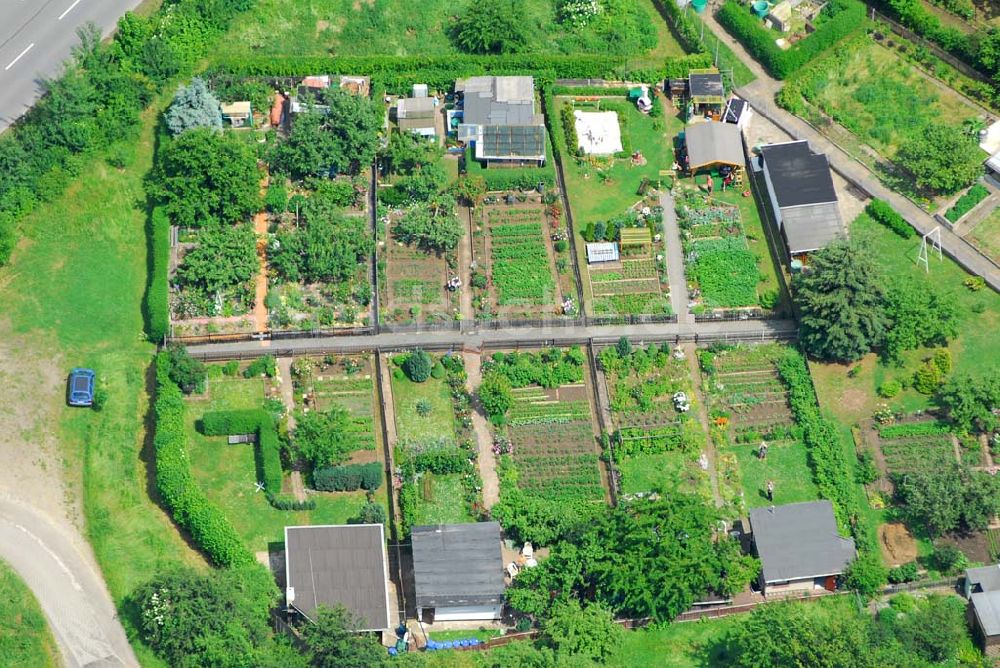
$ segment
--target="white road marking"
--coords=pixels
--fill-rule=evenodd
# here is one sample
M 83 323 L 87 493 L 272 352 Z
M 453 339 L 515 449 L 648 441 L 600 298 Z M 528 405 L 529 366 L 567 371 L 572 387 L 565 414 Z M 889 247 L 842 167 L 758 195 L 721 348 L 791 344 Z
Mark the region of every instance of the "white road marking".
M 5 67 L 5 71 L 9 70 L 25 55 L 35 46 L 35 43 L 31 43 L 16 57 Z
M 58 18 L 58 20 L 62 20 L 65 16 L 77 6 L 81 0 L 75 0 Z

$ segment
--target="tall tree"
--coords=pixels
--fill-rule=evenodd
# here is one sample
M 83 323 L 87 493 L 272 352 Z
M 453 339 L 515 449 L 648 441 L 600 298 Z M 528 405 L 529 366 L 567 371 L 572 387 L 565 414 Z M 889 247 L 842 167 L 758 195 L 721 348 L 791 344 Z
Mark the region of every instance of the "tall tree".
M 452 36 L 455 43 L 460 49 L 468 53 L 479 54 L 498 54 L 513 53 L 523 50 L 528 42 L 528 25 L 526 21 L 526 9 L 523 0 L 472 0 L 461 12 L 452 26 Z
M 575 599 L 555 604 L 543 624 L 542 633 L 542 643 L 554 648 L 560 658 L 564 660 L 591 661 L 603 663 L 621 647 L 625 630 L 614 622 L 614 617 L 608 608 L 598 603 L 588 604 L 583 606 Z
M 895 161 L 913 176 L 918 187 L 942 194 L 951 194 L 973 183 L 983 172 L 983 159 L 976 141 L 964 133 L 960 127 L 933 122 L 921 132 L 913 135 L 901 144 Z
M 923 346 L 942 345 L 958 334 L 958 310 L 953 300 L 943 299 L 923 285 L 903 280 L 894 280 L 886 293 L 885 308 L 890 324 L 886 331 L 882 351 L 886 360 L 899 361 L 903 352 Z
M 937 396 L 937 403 L 947 411 L 950 419 L 963 429 L 969 430 L 978 429 L 985 431 L 993 430 L 1000 426 L 1000 418 L 993 412 L 1000 404 L 1000 368 L 995 367 L 984 376 L 978 379 L 967 375 L 953 378 L 942 387 Z
M 889 322 L 884 306 L 885 290 L 878 266 L 870 252 L 861 246 L 838 238 L 812 256 L 809 270 L 801 274 L 794 283 L 796 302 L 801 312 L 800 327 L 800 338 L 809 353 L 820 359 L 845 362 L 855 361 L 882 344 Z
M 359 624 L 341 604 L 333 608 L 320 607 L 315 622 L 306 627 L 304 634 L 313 666 L 317 668 L 367 668 L 380 665 L 384 658 L 383 647 L 369 636 L 354 632 Z
M 957 464 L 932 471 L 910 473 L 902 476 L 897 485 L 897 491 L 903 502 L 905 513 L 912 525 L 922 527 L 933 537 L 958 529 L 975 531 L 985 529 L 991 519 L 1000 508 L 1000 486 L 994 477 L 986 473 L 971 471 Z
M 344 463 L 351 451 L 357 449 L 358 439 L 356 430 L 352 429 L 352 420 L 348 411 L 337 403 L 325 411 L 310 411 L 297 417 L 293 441 L 300 454 L 316 468 Z
M 206 128 L 218 131 L 222 130 L 222 122 L 219 101 L 209 89 L 206 82 L 201 77 L 195 77 L 188 86 L 180 86 L 177 91 L 172 102 L 165 115 L 165 122 L 172 135 L 176 136 L 188 130 L 196 128 Z

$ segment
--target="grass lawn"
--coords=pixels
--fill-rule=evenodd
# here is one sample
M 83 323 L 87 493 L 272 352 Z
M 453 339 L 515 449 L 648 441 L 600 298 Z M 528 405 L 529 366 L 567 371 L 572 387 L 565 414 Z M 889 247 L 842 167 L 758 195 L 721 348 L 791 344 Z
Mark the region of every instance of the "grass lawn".
M 809 466 L 806 448 L 800 443 L 773 444 L 769 449 L 765 460 L 760 460 L 756 453 L 758 444 L 740 444 L 732 447 L 736 454 L 741 475 L 745 501 L 748 508 L 770 505 L 765 493 L 768 480 L 773 481 L 775 486 L 774 503 L 784 504 L 815 500 L 820 497 L 812 478 L 812 472 Z
M 24 583 L 6 563 L 0 561 L 0 656 L 4 665 L 38 668 L 61 665 L 59 652 L 46 620 L 36 599 Z
M 695 492 L 707 482 L 707 476 L 702 473 L 698 465 L 697 459 L 680 452 L 668 452 L 657 454 L 647 454 L 624 457 L 616 462 L 621 477 L 622 493 L 629 494 L 650 491 L 659 488 L 673 488 L 678 487 L 684 491 Z
M 476 522 L 475 518 L 470 514 L 462 482 L 462 474 L 437 475 L 426 473 L 417 483 L 418 489 L 418 501 L 415 525 L 428 525 Z M 423 495 L 426 488 L 429 492 L 428 496 Z
M 391 383 L 397 435 L 400 441 L 408 440 L 419 441 L 445 436 L 455 438 L 454 414 L 449 389 L 444 380 L 431 377 L 422 383 L 415 383 L 406 378 L 396 378 L 394 373 Z M 417 413 L 416 406 L 419 401 L 427 401 L 431 408 L 429 415 L 422 416 Z
M 146 277 L 146 247 L 143 177 L 151 166 L 154 111 L 145 113 L 140 139 L 125 151 L 130 166 L 124 171 L 110 167 L 98 156 L 83 164 L 79 176 L 65 195 L 40 207 L 21 224 L 25 237 L 9 269 L 0 270 L 0 312 L 4 313 L 1 329 L 5 336 L 23 339 L 21 354 L 25 361 L 39 356 L 63 375 L 73 366 L 92 366 L 110 395 L 103 412 L 65 410 L 63 388 L 38 400 L 54 418 L 48 428 L 57 434 L 72 496 L 82 494 L 86 529 L 114 601 L 119 605 L 138 586 L 164 567 L 181 562 L 204 566 L 203 558 L 185 545 L 166 513 L 151 499 L 152 443 L 145 440 L 144 421 L 149 417 L 148 372 L 154 348 L 144 341 L 141 303 Z M 143 664 L 159 665 L 151 653 L 136 642 L 136 649 Z M 130 620 L 122 614 L 122 622 L 130 629 Z
M 996 261 L 1000 261 L 1000 205 L 993 210 L 993 211 L 986 219 L 981 221 L 966 237 L 983 252 L 988 255 Z
M 721 641 L 727 632 L 738 624 L 742 616 L 736 615 L 717 619 L 673 624 L 661 629 L 641 629 L 626 633 L 624 642 L 619 651 L 607 660 L 607 666 L 614 668 L 630 668 L 634 666 L 656 666 L 664 668 L 690 668 L 719 665 L 721 653 L 713 647 Z
M 409 4 L 390 0 L 315 0 L 308 2 L 293 0 L 261 0 L 253 10 L 238 19 L 228 39 L 220 41 L 218 55 L 244 57 L 249 54 L 309 56 L 338 55 L 448 55 L 458 53 L 448 37 L 450 18 L 458 14 L 463 4 L 442 0 L 422 0 L 417 11 Z M 522 23 L 528 27 L 528 51 L 543 53 L 611 53 L 643 57 L 659 64 L 664 57 L 683 55 L 683 51 L 653 7 L 651 0 L 636 0 L 622 4 L 629 12 L 593 22 L 590 26 L 576 30 L 567 29 L 555 19 L 555 4 L 550 0 L 526 0 Z
M 852 236 L 871 249 L 880 260 L 886 273 L 912 281 L 958 306 L 959 336 L 947 345 L 953 357 L 955 373 L 981 375 L 997 363 L 1000 343 L 995 333 L 1000 327 L 1000 295 L 986 288 L 974 293 L 962 284 L 969 274 L 946 256 L 940 261 L 935 255 L 930 258 L 930 274 L 915 263 L 920 244 L 919 238 L 904 240 L 862 214 L 851 226 Z M 876 404 L 882 401 L 876 394 L 877 386 L 886 379 L 903 377 L 912 373 L 922 360 L 932 354 L 927 348 L 904 353 L 904 367 L 881 365 L 872 353 L 856 365 L 820 364 L 813 362 L 810 366 L 821 405 L 832 412 L 843 423 L 849 425 L 871 416 Z M 892 407 L 908 411 L 930 407 L 929 398 L 911 389 L 886 402 Z M 848 370 L 853 367 L 860 369 L 854 378 L 847 377 Z

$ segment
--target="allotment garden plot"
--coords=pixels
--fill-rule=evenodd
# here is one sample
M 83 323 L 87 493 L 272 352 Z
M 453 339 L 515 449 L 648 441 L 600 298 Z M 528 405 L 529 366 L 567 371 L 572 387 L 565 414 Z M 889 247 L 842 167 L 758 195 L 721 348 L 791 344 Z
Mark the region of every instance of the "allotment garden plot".
M 390 230 L 394 219 L 400 216 L 403 212 L 389 212 L 385 234 L 385 244 L 379 248 L 379 278 L 381 317 L 384 322 L 434 322 L 454 319 L 459 305 L 459 289 L 447 289 L 448 282 L 457 276 L 457 254 L 453 251 L 446 253 L 436 253 L 406 244 L 394 238 Z
M 780 504 L 818 499 L 800 427 L 796 424 L 788 402 L 788 389 L 778 371 L 778 362 L 791 350 L 778 344 L 743 346 L 698 351 L 709 401 L 714 443 L 719 449 L 718 461 L 720 489 L 725 499 L 746 508 L 770 504 L 766 494 L 767 482 L 774 483 L 774 502 Z M 763 445 L 767 454 L 760 453 Z
M 489 319 L 500 318 L 528 319 L 541 318 L 562 314 L 564 299 L 573 298 L 571 261 L 565 241 L 559 244 L 561 211 L 555 211 L 540 202 L 515 202 L 510 204 L 495 202 L 481 207 L 479 223 L 473 233 L 473 242 L 475 267 L 472 278 L 473 302 L 477 318 Z
M 297 358 L 292 367 L 292 378 L 296 409 L 300 411 L 310 410 L 324 412 L 336 407 L 346 410 L 350 417 L 349 430 L 355 446 L 350 458 L 350 463 L 363 463 L 380 459 L 381 447 L 380 433 L 376 425 L 377 418 L 372 359 L 368 356 L 361 357 L 328 355 L 321 358 Z
M 638 348 L 623 356 L 615 347 L 603 349 L 598 357 L 605 376 L 614 424 L 611 441 L 617 469 L 620 475 L 619 488 L 624 495 L 678 487 L 689 491 L 709 494 L 707 487 L 708 476 L 702 465 L 701 452 L 707 437 L 697 418 L 698 408 L 687 362 L 680 353 L 674 355 L 667 344 Z

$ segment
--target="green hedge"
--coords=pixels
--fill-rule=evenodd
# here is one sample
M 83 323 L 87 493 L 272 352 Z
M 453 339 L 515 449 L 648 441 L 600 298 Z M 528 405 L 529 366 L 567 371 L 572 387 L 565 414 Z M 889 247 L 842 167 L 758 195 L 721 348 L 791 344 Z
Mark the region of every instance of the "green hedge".
M 283 479 L 280 455 L 280 445 L 274 418 L 264 409 L 246 409 L 239 410 L 205 412 L 201 421 L 201 431 L 206 435 L 213 436 L 255 433 L 257 437 L 256 456 L 260 478 L 264 483 L 266 492 L 270 495 L 280 494 Z
M 662 15 L 685 51 L 704 57 L 704 64 L 689 66 L 695 68 L 706 68 L 716 63 L 721 71 L 731 70 L 735 86 L 746 85 L 755 79 L 753 72 L 704 24 L 702 19 L 693 9 L 678 7 L 676 0 L 653 0 L 654 5 Z M 686 78 L 689 71 L 677 71 L 668 63 L 666 76 L 672 78 Z M 703 37 L 708 37 L 708 42 L 703 41 Z M 716 53 L 718 62 L 715 63 Z
M 376 56 L 270 57 L 248 55 L 220 60 L 208 73 L 209 78 L 224 79 L 229 76 L 302 76 L 313 72 L 347 73 L 363 72 L 371 76 L 374 85 L 391 93 L 406 93 L 411 89 L 413 80 L 427 83 L 431 89 L 451 90 L 456 79 L 480 75 L 533 75 L 539 85 L 557 79 L 575 79 L 596 78 L 616 80 L 637 80 L 653 82 L 671 76 L 685 76 L 691 68 L 704 67 L 712 61 L 705 52 L 690 55 L 667 59 L 658 67 L 633 67 L 625 57 L 601 55 L 570 55 L 518 54 L 480 56 L 459 54 L 444 56 Z
M 977 183 L 970 188 L 967 192 L 958 199 L 954 206 L 946 212 L 945 217 L 953 223 L 957 222 L 960 218 L 977 206 L 980 202 L 988 197 L 990 192 L 986 187 L 981 184 Z
M 873 198 L 866 207 L 865 211 L 872 219 L 888 228 L 904 239 L 912 238 L 916 233 L 913 227 L 885 201 L 877 198 Z
M 365 464 L 352 464 L 321 468 L 313 472 L 313 482 L 315 489 L 323 491 L 355 491 L 362 488 L 366 490 L 374 490 L 381 486 L 383 479 L 382 463 L 377 462 Z
M 156 465 L 156 483 L 160 495 L 178 525 L 189 533 L 194 541 L 216 565 L 228 567 L 252 564 L 254 559 L 233 526 L 218 507 L 209 502 L 192 475 L 188 456 L 185 426 L 185 405 L 180 388 L 169 378 L 170 362 L 167 352 L 160 352 L 156 359 L 156 399 L 154 407 L 156 419 L 154 442 Z
M 154 207 L 148 220 L 148 266 L 149 276 L 144 303 L 144 311 L 149 341 L 161 342 L 169 332 L 168 278 L 170 222 L 162 207 Z
M 751 12 L 750 6 L 737 0 L 727 0 L 716 16 L 717 21 L 745 47 L 755 59 L 759 62 L 774 76 L 779 79 L 787 78 L 838 42 L 866 26 L 865 6 L 857 0 L 831 0 L 823 11 L 830 13 L 829 17 L 817 27 L 816 31 L 786 50 L 781 49 L 775 42 L 780 34 L 764 27 L 763 22 Z
M 466 149 L 465 158 L 465 170 L 468 175 L 482 177 L 485 181 L 489 191 L 521 191 L 534 190 L 540 182 L 548 188 L 555 187 L 555 174 L 551 158 L 547 161 L 545 166 L 541 167 L 507 168 L 484 168 L 475 158 L 471 146 Z M 552 155 L 551 144 L 547 139 L 548 154 Z

